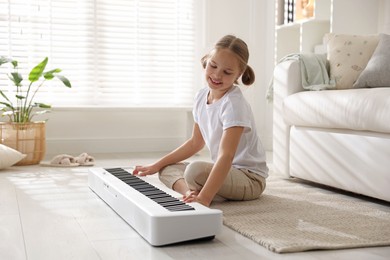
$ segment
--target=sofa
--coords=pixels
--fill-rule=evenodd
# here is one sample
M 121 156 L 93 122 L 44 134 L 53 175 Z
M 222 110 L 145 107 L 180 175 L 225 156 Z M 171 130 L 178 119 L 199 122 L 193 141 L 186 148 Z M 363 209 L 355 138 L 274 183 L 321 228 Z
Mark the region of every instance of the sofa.
M 283 175 L 302 179 L 381 200 L 390 201 L 390 35 L 379 34 L 367 36 L 345 35 L 334 35 L 327 41 L 327 70 L 329 77 L 328 88 L 323 90 L 311 90 L 303 82 L 308 82 L 302 73 L 304 68 L 300 59 L 289 59 L 277 64 L 274 71 L 273 88 L 273 161 L 274 171 Z M 334 88 L 329 88 L 331 81 L 335 82 Z

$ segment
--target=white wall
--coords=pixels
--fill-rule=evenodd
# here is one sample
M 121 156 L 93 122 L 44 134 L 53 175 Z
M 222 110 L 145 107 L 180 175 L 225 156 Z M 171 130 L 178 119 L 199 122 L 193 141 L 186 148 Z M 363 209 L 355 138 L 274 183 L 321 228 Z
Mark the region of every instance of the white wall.
M 378 31 L 382 33 L 390 34 L 390 0 L 381 0 L 379 7 L 380 12 L 379 15 L 379 29 Z
M 133 108 L 117 109 L 111 108 L 107 109 L 101 108 L 54 108 L 47 123 L 47 154 L 54 154 L 64 153 L 77 154 L 83 152 L 95 153 L 106 152 L 170 151 L 182 143 L 188 135 L 191 119 L 190 109 L 153 109 Z M 274 1 L 242 0 L 203 0 L 203 17 L 200 21 L 200 37 L 204 39 L 199 52 L 199 60 L 212 47 L 213 43 L 225 34 L 234 34 L 244 39 L 249 46 L 251 55 L 249 64 L 254 68 L 256 75 L 256 83 L 244 92 L 251 104 L 256 118 L 259 134 L 267 150 L 272 150 L 272 110 L 264 98 L 268 83 L 273 70 L 274 10 Z
M 134 152 L 163 151 L 171 150 L 178 146 L 185 140 L 187 133 L 187 128 L 188 116 L 190 116 L 190 110 L 186 108 L 166 108 L 160 109 L 138 108 L 54 108 L 47 123 L 46 134 L 47 132 L 47 154 L 54 154 L 67 153 L 75 155 L 82 152 L 97 153 Z

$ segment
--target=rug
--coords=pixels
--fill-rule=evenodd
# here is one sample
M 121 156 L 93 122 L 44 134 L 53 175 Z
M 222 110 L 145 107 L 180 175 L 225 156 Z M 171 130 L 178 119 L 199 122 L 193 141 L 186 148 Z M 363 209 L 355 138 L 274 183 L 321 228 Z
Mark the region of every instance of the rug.
M 224 225 L 236 231 L 272 251 L 278 253 L 297 252 L 324 249 L 340 249 L 379 246 L 390 246 L 390 203 L 379 201 L 370 200 L 364 197 L 358 197 L 344 192 L 340 192 L 317 185 L 313 185 L 307 182 L 295 179 L 285 179 L 281 177 L 270 176 L 267 180 L 267 187 L 260 199 L 249 201 L 232 201 L 213 203 L 211 207 L 223 210 Z

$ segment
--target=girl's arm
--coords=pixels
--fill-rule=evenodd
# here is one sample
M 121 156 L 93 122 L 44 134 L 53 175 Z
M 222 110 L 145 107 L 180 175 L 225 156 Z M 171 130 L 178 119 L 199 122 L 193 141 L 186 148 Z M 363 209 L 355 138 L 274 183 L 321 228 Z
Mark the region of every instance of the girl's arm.
M 173 151 L 163 157 L 153 164 L 148 166 L 137 166 L 133 172 L 133 174 L 137 174 L 142 176 L 147 175 L 153 174 L 157 172 L 164 167 L 168 165 L 176 163 L 184 160 L 192 156 L 203 148 L 205 143 L 200 131 L 199 127 L 197 123 L 195 123 L 193 128 L 193 132 L 191 138 L 189 139 L 179 147 Z
M 218 157 L 204 186 L 197 196 L 196 195 L 194 199 L 188 198 L 184 201 L 190 202 L 195 200 L 207 206 L 209 206 L 212 200 L 218 191 L 221 187 L 230 169 L 242 134 L 244 129 L 243 127 L 232 127 L 225 130 L 222 136 L 219 149 Z

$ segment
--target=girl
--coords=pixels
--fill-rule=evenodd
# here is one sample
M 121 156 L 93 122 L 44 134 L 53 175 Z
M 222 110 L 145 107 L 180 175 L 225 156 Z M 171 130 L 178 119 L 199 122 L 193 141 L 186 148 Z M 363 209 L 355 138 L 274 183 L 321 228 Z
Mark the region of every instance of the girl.
M 212 201 L 217 199 L 240 200 L 249 200 L 258 198 L 265 188 L 268 169 L 265 159 L 265 153 L 256 132 L 255 123 L 251 109 L 238 86 L 237 80 L 241 77 L 243 84 L 250 85 L 254 82 L 255 76 L 252 68 L 247 65 L 249 57 L 248 47 L 244 41 L 232 35 L 227 35 L 218 41 L 212 51 L 201 60 L 202 64 L 205 69 L 205 76 L 208 87 L 203 88 L 197 93 L 193 110 L 194 122 L 192 137 L 175 150 L 149 166 L 137 166 L 132 173 L 144 176 L 159 172 L 159 178 L 165 185 L 182 194 L 184 202 L 198 202 L 208 207 Z M 209 148 L 213 163 L 197 161 L 188 164 L 180 162 L 200 151 L 205 145 Z

